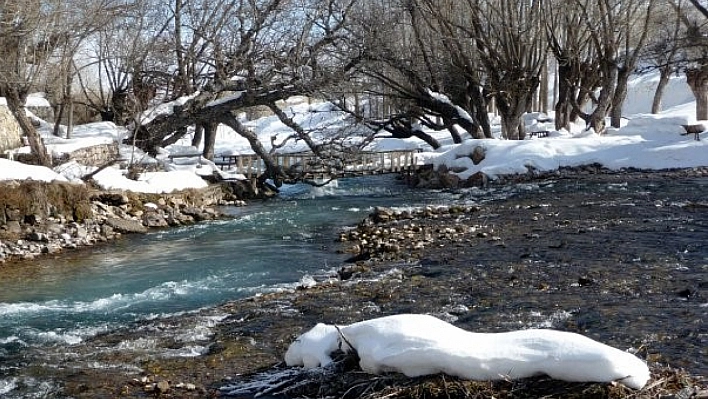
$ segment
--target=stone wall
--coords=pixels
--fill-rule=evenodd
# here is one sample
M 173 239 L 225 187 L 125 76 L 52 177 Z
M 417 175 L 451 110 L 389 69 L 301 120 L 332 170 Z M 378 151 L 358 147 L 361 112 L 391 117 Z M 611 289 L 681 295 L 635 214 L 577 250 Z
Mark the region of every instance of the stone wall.
M 21 130 L 10 110 L 4 105 L 0 105 L 0 155 L 2 155 L 4 151 L 22 146 L 21 135 Z
M 49 123 L 54 123 L 55 120 L 53 107 L 45 106 L 27 106 L 27 110 L 28 110 L 38 118 L 43 120 Z
M 81 148 L 60 158 L 54 159 L 54 164 L 57 165 L 73 160 L 82 165 L 89 166 L 101 166 L 109 162 L 119 158 L 119 150 L 117 142 L 110 144 L 104 144 Z

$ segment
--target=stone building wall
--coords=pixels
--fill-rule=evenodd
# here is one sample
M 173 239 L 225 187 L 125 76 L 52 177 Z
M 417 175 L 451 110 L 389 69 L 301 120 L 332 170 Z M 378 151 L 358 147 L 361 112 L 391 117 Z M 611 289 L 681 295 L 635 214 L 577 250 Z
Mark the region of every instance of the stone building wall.
M 0 155 L 2 155 L 4 151 L 22 146 L 21 134 L 21 130 L 10 110 L 4 105 L 0 105 Z

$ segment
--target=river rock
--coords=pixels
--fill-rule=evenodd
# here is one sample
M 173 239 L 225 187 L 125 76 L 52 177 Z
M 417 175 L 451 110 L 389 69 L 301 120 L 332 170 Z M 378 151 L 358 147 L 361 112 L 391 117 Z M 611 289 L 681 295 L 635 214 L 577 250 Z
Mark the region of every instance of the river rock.
M 473 151 L 470 157 L 473 162 L 474 165 L 477 165 L 483 161 L 486 157 L 486 152 L 483 146 L 476 146 Z
M 28 237 L 27 238 L 32 241 L 39 242 L 47 242 L 49 241 L 49 237 L 46 233 L 42 232 L 34 231 L 34 232 L 30 233 Z
M 192 216 L 186 215 L 176 211 L 169 214 L 165 218 L 167 222 L 170 226 L 174 226 L 189 225 L 194 223 L 195 221 Z
M 461 179 L 456 174 L 448 173 L 444 173 L 439 176 L 439 180 L 441 185 L 446 188 L 450 188 L 454 189 L 459 187 Z
M 127 234 L 138 233 L 142 234 L 147 233 L 148 229 L 141 223 L 137 221 L 127 219 L 115 218 L 107 218 L 105 224 L 109 226 L 114 230 L 118 232 Z
M 376 207 L 373 216 L 374 222 L 379 223 L 385 222 L 393 219 L 395 215 L 395 211 L 393 209 L 385 207 Z
M 22 230 L 21 224 L 16 220 L 10 220 L 6 223 L 5 228 L 5 230 L 8 234 L 15 235 L 21 234 Z
M 160 380 L 156 385 L 156 389 L 158 392 L 163 394 L 168 392 L 170 388 L 170 386 L 169 382 L 165 380 Z
M 151 211 L 143 214 L 142 220 L 144 225 L 150 228 L 158 228 L 167 227 L 168 223 L 163 216 L 158 213 L 159 212 Z
M 15 221 L 19 222 L 22 218 L 22 212 L 18 209 L 13 209 L 15 208 L 11 209 L 6 209 L 5 212 L 6 216 L 6 220 L 9 222 L 11 221 Z
M 33 226 L 39 224 L 41 221 L 41 216 L 36 214 L 28 214 L 30 215 L 25 215 L 23 222 L 25 224 Z
M 466 180 L 466 186 L 471 187 L 484 187 L 488 185 L 489 181 L 489 179 L 487 175 L 481 172 L 477 172 L 471 176 Z
M 99 194 L 96 199 L 100 202 L 112 206 L 117 206 L 129 204 L 130 200 L 127 195 L 123 193 L 111 192 L 105 192 Z

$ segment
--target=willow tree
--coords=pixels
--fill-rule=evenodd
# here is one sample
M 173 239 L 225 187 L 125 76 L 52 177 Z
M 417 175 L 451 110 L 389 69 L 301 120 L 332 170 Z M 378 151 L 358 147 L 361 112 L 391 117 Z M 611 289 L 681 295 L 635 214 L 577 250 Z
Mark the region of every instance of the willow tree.
M 467 8 L 465 15 L 472 16 L 469 27 L 459 26 L 468 31 L 470 39 L 475 43 L 480 63 L 484 69 L 490 93 L 495 99 L 502 121 L 502 135 L 508 139 L 525 139 L 525 127 L 522 120 L 523 114 L 530 108 L 534 95 L 539 85 L 541 72 L 547 60 L 547 45 L 544 26 L 542 22 L 544 17 L 543 0 L 516 1 L 512 0 L 468 0 L 459 3 Z
M 584 16 L 579 7 L 568 7 L 566 0 L 547 0 L 544 5 L 547 18 L 545 23 L 549 47 L 556 60 L 558 85 L 558 97 L 555 106 L 555 128 L 559 130 L 563 129 L 570 130 L 570 124 L 578 118 L 578 112 L 594 93 L 599 79 L 597 66 L 593 59 L 590 49 L 590 33 L 583 21 Z
M 39 164 L 46 166 L 51 166 L 51 158 L 43 144 L 36 130 L 27 116 L 24 106 L 30 90 L 35 87 L 41 77 L 41 68 L 46 62 L 54 48 L 64 39 L 63 31 L 55 29 L 45 29 L 44 24 L 49 22 L 42 3 L 38 0 L 28 1 L 15 1 L 7 0 L 0 10 L 0 96 L 5 97 L 8 107 L 27 137 L 32 152 L 36 157 Z M 52 27 L 60 21 L 54 21 L 47 26 Z
M 578 104 L 573 104 L 578 113 L 595 132 L 603 134 L 606 130 L 606 117 L 611 114 L 613 126 L 619 126 L 623 102 L 626 97 L 628 78 L 634 71 L 649 32 L 650 16 L 655 4 L 654 0 L 575 0 L 569 6 L 577 8 L 588 35 L 589 52 L 597 69 L 599 93 L 596 97 L 592 92 L 593 109 L 589 112 L 583 112 Z
M 656 114 L 662 111 L 662 101 L 665 90 L 670 81 L 671 75 L 680 72 L 682 63 L 681 56 L 681 38 L 683 25 L 681 21 L 681 15 L 671 3 L 657 5 L 651 16 L 651 28 L 652 34 L 643 52 L 643 62 L 646 67 L 638 68 L 638 72 L 642 73 L 655 70 L 659 72 L 659 80 L 655 89 L 652 102 L 651 113 Z
M 613 95 L 610 114 L 612 127 L 617 128 L 621 127 L 622 110 L 627 95 L 629 78 L 635 71 L 648 40 L 650 32 L 653 26 L 652 17 L 657 6 L 658 2 L 654 0 L 639 0 L 629 1 L 625 0 L 615 5 L 619 16 L 613 30 L 619 34 L 619 41 L 617 60 L 617 76 L 616 87 Z

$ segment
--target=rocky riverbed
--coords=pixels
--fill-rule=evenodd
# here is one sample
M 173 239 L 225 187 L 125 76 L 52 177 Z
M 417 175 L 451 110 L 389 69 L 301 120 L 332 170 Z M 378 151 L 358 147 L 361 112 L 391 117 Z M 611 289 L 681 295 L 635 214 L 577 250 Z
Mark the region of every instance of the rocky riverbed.
M 236 396 L 249 396 L 238 389 L 258 379 L 251 374 L 259 370 L 277 370 L 286 347 L 296 336 L 318 322 L 342 324 L 394 313 L 429 313 L 467 329 L 483 332 L 506 331 L 519 328 L 548 327 L 578 332 L 619 348 L 631 348 L 650 363 L 654 376 L 651 389 L 637 397 L 705 397 L 708 386 L 708 322 L 708 246 L 708 181 L 702 175 L 668 172 L 664 174 L 631 173 L 549 177 L 519 185 L 507 199 L 486 202 L 466 201 L 464 191 L 459 204 L 421 209 L 398 210 L 381 207 L 359 225 L 344 228 L 338 237 L 340 251 L 350 253 L 352 262 L 331 273 L 302 280 L 300 289 L 260 295 L 182 316 L 145 321 L 124 330 L 105 333 L 73 347 L 55 349 L 62 367 L 32 370 L 39 377 L 49 376 L 63 384 L 51 395 L 78 398 L 146 397 L 205 398 L 240 392 Z M 567 397 L 569 393 L 621 397 L 631 393 L 609 384 L 559 384 L 543 381 L 548 397 Z M 486 384 L 496 397 L 535 397 L 540 393 L 513 383 Z M 343 394 L 351 387 L 309 384 L 299 394 Z M 680 368 L 694 377 L 671 371 Z M 385 382 L 372 391 L 383 392 Z M 179 356 L 192 350 L 199 355 Z

